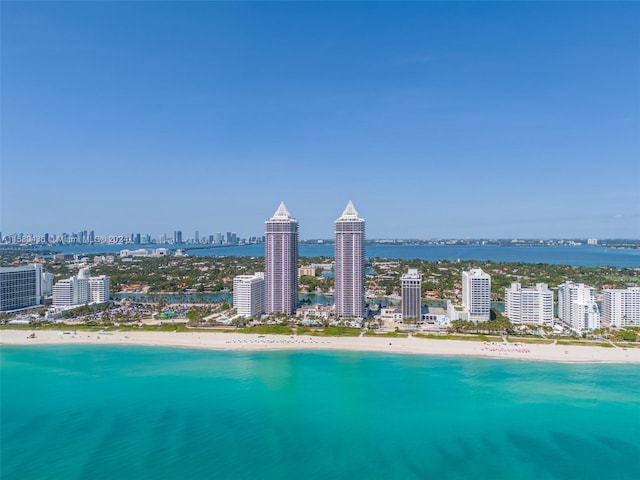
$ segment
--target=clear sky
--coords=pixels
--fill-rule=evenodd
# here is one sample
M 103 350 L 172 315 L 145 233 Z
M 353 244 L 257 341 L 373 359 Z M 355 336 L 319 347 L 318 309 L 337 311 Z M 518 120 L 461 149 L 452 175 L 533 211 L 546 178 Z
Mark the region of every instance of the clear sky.
M 640 237 L 640 2 L 215 3 L 211 2 L 1 2 L 1 232 L 57 233 L 93 229 L 98 234 L 141 232 L 155 235 L 180 229 L 185 237 L 235 230 L 240 236 L 259 235 L 282 199 L 300 223 L 301 238 L 331 238 L 334 222 L 350 199 L 367 222 L 368 238 L 531 237 Z

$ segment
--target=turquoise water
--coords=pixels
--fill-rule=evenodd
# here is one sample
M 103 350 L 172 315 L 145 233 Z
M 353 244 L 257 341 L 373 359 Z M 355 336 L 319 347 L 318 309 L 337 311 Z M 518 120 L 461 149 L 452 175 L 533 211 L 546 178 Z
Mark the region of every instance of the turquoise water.
M 598 246 L 524 246 L 483 245 L 411 245 L 375 244 L 366 246 L 366 255 L 371 258 L 412 259 L 420 259 L 428 261 L 448 260 L 453 261 L 458 259 L 500 262 L 514 262 L 556 264 L 576 266 L 591 266 L 640 267 L 640 249 L 615 249 Z M 264 245 L 224 246 L 205 248 L 180 245 L 188 254 L 194 256 L 264 256 Z M 115 253 L 125 248 L 131 248 L 135 246 L 115 245 L 79 245 L 37 248 L 33 250 L 53 250 L 73 254 Z M 334 244 L 304 244 L 299 247 L 301 257 L 334 256 Z M 177 247 L 173 245 L 152 245 L 153 249 L 162 246 L 173 250 Z
M 636 479 L 640 454 L 640 371 L 637 365 L 577 365 L 360 353 L 290 352 L 245 353 L 162 348 L 57 346 L 53 347 L 2 347 L 1 469 L 2 479 L 102 479 L 155 478 L 276 479 L 516 479 Z

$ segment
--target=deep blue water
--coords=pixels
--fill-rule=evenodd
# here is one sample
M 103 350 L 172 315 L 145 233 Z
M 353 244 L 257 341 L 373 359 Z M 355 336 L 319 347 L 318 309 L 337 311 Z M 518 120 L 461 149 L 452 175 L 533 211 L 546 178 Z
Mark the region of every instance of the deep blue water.
M 515 262 L 557 264 L 563 264 L 575 266 L 591 266 L 640 267 L 640 249 L 614 249 L 598 246 L 522 246 L 476 245 L 408 245 L 376 244 L 367 246 L 366 255 L 371 258 L 420 259 L 429 261 L 446 260 L 472 260 L 500 262 Z M 181 246 L 189 255 L 202 256 L 264 256 L 264 245 L 253 245 L 205 248 L 193 248 L 187 244 Z M 48 247 L 50 249 L 67 253 L 91 254 L 104 253 L 116 253 L 125 248 L 132 249 L 139 246 L 107 245 L 82 245 L 78 246 Z M 300 248 L 300 255 L 304 257 L 326 256 L 331 258 L 334 254 L 333 244 L 302 244 Z M 175 249 L 174 245 L 165 245 L 166 248 Z M 161 245 L 148 246 L 156 248 Z
M 581 365 L 346 352 L 271 352 L 249 353 L 145 347 L 57 346 L 53 347 L 3 347 L 1 351 L 1 470 L 3 479 L 184 479 L 207 478 L 240 480 L 337 479 L 582 479 L 636 479 L 640 454 L 640 370 L 637 365 Z

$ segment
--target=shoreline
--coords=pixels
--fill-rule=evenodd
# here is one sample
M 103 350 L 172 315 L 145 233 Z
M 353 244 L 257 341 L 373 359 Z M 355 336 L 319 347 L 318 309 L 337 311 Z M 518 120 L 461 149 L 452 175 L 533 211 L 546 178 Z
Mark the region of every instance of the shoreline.
M 71 328 L 65 331 L 37 331 L 35 338 L 29 338 L 30 330 L 0 330 L 0 346 L 75 345 L 118 345 L 187 348 L 253 352 L 290 350 L 307 351 L 344 351 L 463 357 L 568 363 L 640 364 L 640 348 L 634 348 L 541 344 L 484 342 L 476 341 L 427 339 L 410 337 L 405 338 L 373 337 L 320 337 L 305 335 L 248 334 L 213 332 L 99 332 L 75 331 Z

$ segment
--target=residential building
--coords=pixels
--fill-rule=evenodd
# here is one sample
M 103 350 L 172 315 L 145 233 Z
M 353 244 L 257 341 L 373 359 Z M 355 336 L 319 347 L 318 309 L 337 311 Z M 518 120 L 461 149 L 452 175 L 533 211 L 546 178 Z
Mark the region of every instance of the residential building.
M 37 306 L 42 304 L 42 283 L 43 273 L 41 264 L 32 264 L 30 265 L 15 267 L 0 267 L 0 311 L 4 312 L 23 309 Z
M 595 288 L 581 284 L 576 284 L 571 281 L 567 281 L 558 287 L 558 315 L 560 319 L 567 323 L 576 331 L 590 330 L 595 330 L 600 328 L 600 314 L 598 306 L 595 300 Z
M 110 279 L 104 275 L 94 277 L 88 277 L 88 303 L 107 303 L 110 299 Z
M 54 275 L 51 273 L 43 272 L 41 282 L 41 292 L 42 296 L 51 295 L 53 288 L 53 281 Z
M 266 230 L 265 255 L 265 274 L 266 310 L 267 314 L 275 313 L 294 314 L 298 303 L 298 221 L 291 216 L 283 201 L 273 216 L 265 222 Z
M 335 263 L 334 272 L 335 276 L 334 289 L 335 312 L 338 317 L 345 318 L 364 318 L 365 314 L 365 220 L 359 217 L 353 203 L 349 201 L 346 208 L 340 217 L 334 222 L 335 230 Z
M 262 315 L 265 311 L 265 277 L 264 272 L 258 272 L 253 275 L 240 275 L 235 277 L 233 283 L 233 305 L 238 314 L 242 315 L 247 318 Z
M 491 299 L 491 279 L 490 275 L 484 272 L 479 268 L 462 272 L 462 300 L 463 306 L 469 313 L 469 320 L 474 321 L 486 321 L 490 320 Z
M 408 322 L 418 322 L 421 318 L 421 290 L 422 274 L 416 269 L 409 269 L 407 273 L 403 274 L 401 278 L 402 296 L 402 309 L 403 321 Z
M 522 288 L 520 283 L 514 282 L 510 287 L 505 289 L 505 316 L 510 319 L 513 323 L 539 325 L 551 324 L 553 320 L 553 314 L 554 298 L 553 293 L 545 283 L 538 283 L 534 287 Z
M 306 276 L 310 276 L 315 277 L 315 268 L 312 266 L 303 266 L 299 267 L 298 272 L 299 277 Z
M 601 320 L 607 322 L 613 327 L 640 326 L 640 287 L 631 287 L 626 289 L 604 289 L 602 292 L 602 313 Z
M 87 268 L 81 268 L 78 275 L 58 281 L 53 287 L 53 307 L 67 307 L 86 304 L 103 303 L 108 302 L 110 297 L 110 282 L 109 278 L 103 275 L 95 277 L 90 277 L 90 270 Z

